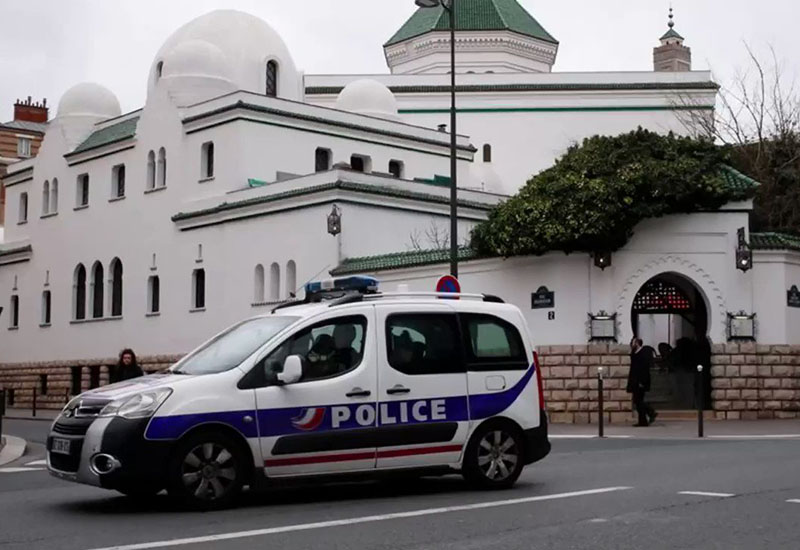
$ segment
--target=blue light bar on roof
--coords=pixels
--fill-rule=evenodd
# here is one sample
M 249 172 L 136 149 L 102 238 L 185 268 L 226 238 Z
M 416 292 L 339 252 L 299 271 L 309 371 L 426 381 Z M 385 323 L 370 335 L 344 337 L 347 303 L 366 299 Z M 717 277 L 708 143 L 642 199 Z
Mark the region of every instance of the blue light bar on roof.
M 376 278 L 367 276 L 353 276 L 341 278 L 331 279 L 307 283 L 305 286 L 306 295 L 322 292 L 352 291 L 364 293 L 377 292 L 379 283 Z

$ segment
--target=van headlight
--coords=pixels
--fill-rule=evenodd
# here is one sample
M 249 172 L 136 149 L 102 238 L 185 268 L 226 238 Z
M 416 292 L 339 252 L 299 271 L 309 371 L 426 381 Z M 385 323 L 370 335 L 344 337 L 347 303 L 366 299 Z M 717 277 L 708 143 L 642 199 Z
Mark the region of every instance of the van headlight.
M 151 391 L 147 391 L 115 400 L 110 403 L 103 408 L 100 414 L 101 417 L 110 417 L 117 416 L 129 419 L 147 418 L 153 415 L 156 411 L 172 393 L 172 388 L 160 388 Z

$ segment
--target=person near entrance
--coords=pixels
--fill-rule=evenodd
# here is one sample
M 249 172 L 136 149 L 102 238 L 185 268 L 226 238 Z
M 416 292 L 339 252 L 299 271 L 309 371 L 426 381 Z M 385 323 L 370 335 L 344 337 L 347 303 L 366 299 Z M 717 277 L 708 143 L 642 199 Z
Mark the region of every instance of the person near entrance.
M 651 354 L 643 348 L 643 342 L 640 338 L 634 337 L 631 342 L 631 364 L 628 377 L 626 391 L 632 394 L 634 406 L 638 414 L 638 422 L 634 426 L 647 426 L 655 420 L 657 413 L 650 405 L 645 402 L 645 395 L 650 389 L 650 370 L 653 359 Z

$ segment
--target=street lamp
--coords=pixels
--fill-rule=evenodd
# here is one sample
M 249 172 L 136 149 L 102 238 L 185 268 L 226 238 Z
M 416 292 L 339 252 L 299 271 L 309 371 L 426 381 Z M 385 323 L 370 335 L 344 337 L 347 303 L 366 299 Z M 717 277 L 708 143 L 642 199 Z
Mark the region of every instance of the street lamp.
M 453 277 L 458 277 L 458 248 L 457 205 L 457 169 L 456 128 L 456 113 L 455 44 L 455 0 L 415 0 L 416 5 L 422 8 L 435 8 L 440 6 L 448 13 L 450 26 L 451 66 L 450 74 L 451 78 L 451 105 L 450 112 L 451 116 L 450 127 L 451 138 L 450 149 L 451 170 L 450 217 L 450 272 Z

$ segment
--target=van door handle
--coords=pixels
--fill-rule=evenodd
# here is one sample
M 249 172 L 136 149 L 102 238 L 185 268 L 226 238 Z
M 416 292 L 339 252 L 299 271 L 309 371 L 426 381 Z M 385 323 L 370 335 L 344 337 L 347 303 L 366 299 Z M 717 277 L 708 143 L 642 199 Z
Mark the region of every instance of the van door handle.
M 371 395 L 371 392 L 368 390 L 364 390 L 357 387 L 352 389 L 349 393 L 346 394 L 346 397 L 350 398 L 359 397 L 367 397 Z
M 387 389 L 386 392 L 389 395 L 404 394 L 410 393 L 410 389 L 399 385 L 395 386 L 395 387 Z

